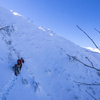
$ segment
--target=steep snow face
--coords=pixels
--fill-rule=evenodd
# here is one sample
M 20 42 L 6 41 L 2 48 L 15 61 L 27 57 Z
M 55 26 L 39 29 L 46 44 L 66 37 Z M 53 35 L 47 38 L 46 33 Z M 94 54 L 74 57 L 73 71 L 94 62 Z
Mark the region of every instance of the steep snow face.
M 23 17 L 14 15 L 13 12 L 7 10 L 1 7 L 0 8 L 0 41 L 0 65 L 1 63 L 0 72 L 0 100 L 91 100 L 94 98 L 93 97 L 99 100 L 100 100 L 100 91 L 99 86 L 95 85 L 90 85 L 80 84 L 83 83 L 92 84 L 92 83 L 96 84 L 99 83 L 100 79 L 100 73 L 96 70 L 92 68 L 87 67 L 73 58 L 67 56 L 66 54 L 73 56 L 88 65 L 96 68 L 99 69 L 100 65 L 100 54 L 98 53 L 92 52 L 86 49 L 80 47 L 76 45 L 70 41 L 63 38 L 57 35 L 52 31 L 48 29 L 34 25 L 33 23 L 27 20 Z M 22 57 L 24 58 L 25 62 L 23 65 L 21 73 L 17 76 L 15 76 L 12 67 L 17 63 L 17 59 L 21 57 Z M 77 83 L 80 82 L 82 83 Z

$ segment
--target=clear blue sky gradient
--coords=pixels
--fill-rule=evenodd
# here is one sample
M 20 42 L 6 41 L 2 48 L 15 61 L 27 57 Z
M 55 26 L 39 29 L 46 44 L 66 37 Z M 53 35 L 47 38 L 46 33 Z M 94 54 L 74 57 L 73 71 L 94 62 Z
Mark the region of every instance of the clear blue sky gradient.
M 76 25 L 80 26 L 96 43 L 99 47 L 100 45 L 100 41 L 99 43 L 100 37 L 100 33 L 97 32 L 93 29 L 95 28 L 99 30 L 100 32 L 100 0 L 0 0 L 0 6 L 2 6 L 9 10 L 13 10 L 13 11 L 18 13 L 24 16 L 31 21 L 36 24 L 36 25 L 45 27 L 50 29 L 54 31 L 55 33 L 60 35 L 73 42 L 78 45 L 85 47 L 95 47 L 92 42 L 88 39 L 86 35 L 77 28 Z

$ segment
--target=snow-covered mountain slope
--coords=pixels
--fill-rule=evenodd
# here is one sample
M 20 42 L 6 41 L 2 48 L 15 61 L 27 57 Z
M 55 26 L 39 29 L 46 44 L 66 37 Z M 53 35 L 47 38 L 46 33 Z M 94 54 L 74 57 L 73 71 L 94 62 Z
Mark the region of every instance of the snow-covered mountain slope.
M 80 47 L 76 45 L 70 41 L 65 39 L 62 37 L 57 35 L 50 30 L 45 28 L 39 27 L 35 25 L 31 22 L 27 20 L 22 16 L 17 15 L 19 14 L 14 15 L 12 11 L 9 11 L 1 7 L 0 8 L 0 66 L 0 100 L 92 100 L 95 98 L 98 100 L 100 100 L 100 85 L 92 85 L 90 84 L 95 84 L 100 83 L 100 76 L 99 71 L 96 70 L 92 68 L 85 66 L 81 63 L 74 59 L 76 58 L 81 61 L 90 66 L 94 66 L 95 68 L 100 69 L 100 54 L 88 50 Z M 23 65 L 21 73 L 17 76 L 15 76 L 12 67 L 17 63 L 17 59 L 21 57 L 23 57 L 25 61 Z M 76 57 L 74 58 L 70 57 L 66 55 L 66 54 L 70 55 Z M 80 83 L 86 83 L 87 85 L 83 84 Z

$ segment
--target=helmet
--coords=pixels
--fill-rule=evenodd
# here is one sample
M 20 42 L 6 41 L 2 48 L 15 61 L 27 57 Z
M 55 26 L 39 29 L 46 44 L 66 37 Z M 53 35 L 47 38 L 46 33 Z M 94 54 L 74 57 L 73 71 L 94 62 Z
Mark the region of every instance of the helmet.
M 22 56 L 21 59 L 23 59 Z

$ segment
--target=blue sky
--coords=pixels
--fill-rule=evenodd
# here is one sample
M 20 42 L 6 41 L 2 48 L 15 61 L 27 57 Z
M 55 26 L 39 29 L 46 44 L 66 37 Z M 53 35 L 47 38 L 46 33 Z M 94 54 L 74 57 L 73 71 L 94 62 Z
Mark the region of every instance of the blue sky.
M 24 16 L 31 21 L 36 24 L 36 25 L 45 27 L 50 29 L 54 31 L 55 33 L 60 35 L 73 42 L 78 45 L 86 47 L 95 47 L 92 42 L 88 39 L 86 35 L 79 30 L 76 26 L 77 25 L 81 27 L 96 43 L 99 47 L 100 46 L 99 37 L 100 37 L 100 33 L 97 32 L 93 29 L 95 28 L 99 30 L 100 30 L 100 0 L 0 0 L 0 6 L 2 6 L 9 10 L 13 10 L 13 11 L 18 13 Z

